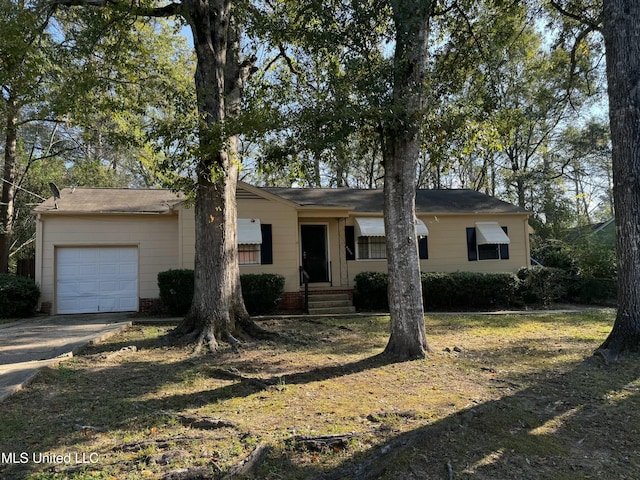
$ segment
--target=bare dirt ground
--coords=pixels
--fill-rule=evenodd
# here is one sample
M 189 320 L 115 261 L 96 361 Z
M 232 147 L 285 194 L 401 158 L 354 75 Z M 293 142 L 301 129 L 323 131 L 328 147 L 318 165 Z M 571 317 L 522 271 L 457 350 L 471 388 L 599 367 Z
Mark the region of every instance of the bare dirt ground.
M 608 367 L 590 355 L 611 329 L 613 313 L 606 311 L 576 314 L 479 316 L 434 315 L 426 318 L 428 337 L 433 353 L 425 360 L 392 364 L 379 354 L 386 344 L 388 317 L 265 320 L 262 325 L 284 336 L 276 342 L 247 342 L 238 354 L 230 350 L 193 358 L 188 348 L 162 346 L 160 340 L 170 327 L 138 326 L 42 374 L 27 389 L 2 402 L 0 413 L 0 479 L 146 479 L 227 478 L 292 479 L 637 479 L 640 471 L 640 359 L 635 357 Z M 255 462 L 241 465 L 253 453 Z

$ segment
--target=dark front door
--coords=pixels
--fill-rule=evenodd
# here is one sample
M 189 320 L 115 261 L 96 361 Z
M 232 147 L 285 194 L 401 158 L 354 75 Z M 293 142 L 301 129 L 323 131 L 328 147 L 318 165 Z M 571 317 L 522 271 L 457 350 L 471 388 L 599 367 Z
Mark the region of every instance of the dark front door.
M 309 276 L 309 282 L 329 282 L 329 276 L 326 233 L 327 229 L 326 225 L 301 225 L 302 266 Z

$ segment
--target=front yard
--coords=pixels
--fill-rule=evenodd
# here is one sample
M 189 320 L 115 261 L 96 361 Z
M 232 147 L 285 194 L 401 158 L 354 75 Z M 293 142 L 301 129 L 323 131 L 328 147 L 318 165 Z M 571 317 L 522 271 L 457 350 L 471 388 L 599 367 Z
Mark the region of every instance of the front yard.
M 427 360 L 393 364 L 378 356 L 386 343 L 388 318 L 375 316 L 344 319 L 278 319 L 263 321 L 265 327 L 283 333 L 280 341 L 248 343 L 240 353 L 230 351 L 194 358 L 187 349 L 162 346 L 159 340 L 169 327 L 139 326 L 41 374 L 29 388 L 3 401 L 0 416 L 0 478 L 89 479 L 222 478 L 251 453 L 265 453 L 247 478 L 276 479 L 348 478 L 487 479 L 637 478 L 640 462 L 637 440 L 640 430 L 640 364 L 637 357 L 607 368 L 590 355 L 611 329 L 613 313 L 603 312 L 560 315 L 469 316 L 435 315 L 426 317 L 428 340 L 434 352 Z

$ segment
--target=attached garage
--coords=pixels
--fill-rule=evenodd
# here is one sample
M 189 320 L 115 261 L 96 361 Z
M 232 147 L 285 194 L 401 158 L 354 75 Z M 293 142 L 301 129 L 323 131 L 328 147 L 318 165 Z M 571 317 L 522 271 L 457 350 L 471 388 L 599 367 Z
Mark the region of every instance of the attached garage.
M 56 252 L 56 284 L 57 310 L 58 314 L 115 312 L 138 311 L 138 247 L 57 247 Z

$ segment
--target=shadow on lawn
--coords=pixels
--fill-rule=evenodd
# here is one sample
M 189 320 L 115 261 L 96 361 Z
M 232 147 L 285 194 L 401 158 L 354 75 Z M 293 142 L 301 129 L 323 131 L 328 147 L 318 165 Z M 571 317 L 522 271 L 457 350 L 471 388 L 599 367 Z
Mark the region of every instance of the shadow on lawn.
M 256 478 L 271 478 L 270 472 L 279 472 L 291 478 L 326 480 L 351 479 L 449 479 L 474 478 L 491 479 L 634 478 L 640 469 L 640 454 L 635 447 L 640 428 L 640 400 L 637 381 L 640 376 L 639 357 L 607 368 L 591 357 L 560 376 L 539 371 L 519 380 L 532 386 L 503 397 L 461 411 L 426 426 L 403 434 L 345 461 L 332 471 L 323 471 L 317 466 L 299 466 L 289 451 L 274 451 L 261 468 Z M 280 381 L 280 377 L 247 378 L 222 387 L 189 394 L 175 394 L 161 398 L 141 399 L 171 383 L 178 384 L 195 375 L 209 374 L 214 377 L 221 364 L 212 357 L 186 359 L 168 364 L 159 364 L 144 360 L 115 365 L 99 371 L 49 371 L 59 385 L 58 391 L 49 391 L 46 381 L 32 385 L 43 390 L 33 402 L 46 401 L 51 423 L 41 427 L 57 429 L 59 433 L 50 439 L 39 439 L 37 446 L 0 441 L 0 451 L 44 451 L 63 442 L 83 442 L 65 437 L 80 417 L 85 424 L 100 426 L 104 418 L 110 418 L 119 429 L 135 424 L 138 430 L 155 426 L 159 411 L 174 410 L 178 412 L 201 407 L 214 402 L 248 396 Z M 376 355 L 345 364 L 320 367 L 285 376 L 286 385 L 305 385 L 382 367 L 391 363 L 385 356 Z M 101 354 L 134 344 L 139 348 L 157 346 L 157 340 L 142 340 L 91 349 L 89 354 Z M 66 401 L 83 406 L 81 410 L 62 415 Z M 25 478 L 5 476 L 13 472 L 0 467 L 3 478 Z M 363 344 L 361 350 L 355 349 L 352 354 L 364 353 L 368 347 Z M 358 392 L 353 392 L 353 401 L 358 402 Z
M 517 393 L 464 410 L 425 427 L 402 434 L 347 461 L 332 471 L 321 473 L 311 470 L 301 473 L 300 478 L 314 478 L 322 480 L 357 479 L 448 479 L 452 478 L 513 479 L 635 478 L 640 468 L 640 452 L 636 449 L 637 437 L 640 432 L 640 401 L 637 381 L 640 376 L 640 367 L 637 357 L 621 364 L 606 368 L 593 358 L 587 359 L 565 374 L 543 379 L 538 383 Z

